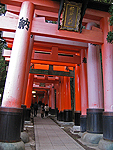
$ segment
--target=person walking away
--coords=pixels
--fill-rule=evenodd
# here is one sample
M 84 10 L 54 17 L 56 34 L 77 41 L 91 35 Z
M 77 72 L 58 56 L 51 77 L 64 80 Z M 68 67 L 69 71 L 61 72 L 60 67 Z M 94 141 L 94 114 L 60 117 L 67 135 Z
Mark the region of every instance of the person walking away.
M 31 109 L 31 118 L 33 118 L 33 112 L 34 108 L 33 107 L 33 102 L 30 107 Z
M 38 105 L 36 101 L 33 106 L 34 110 L 34 117 L 37 116 Z
M 44 105 L 42 103 L 41 108 L 41 118 L 45 117 L 44 116 Z
M 45 117 L 48 117 L 49 107 L 47 103 L 45 107 L 44 106 L 45 112 Z

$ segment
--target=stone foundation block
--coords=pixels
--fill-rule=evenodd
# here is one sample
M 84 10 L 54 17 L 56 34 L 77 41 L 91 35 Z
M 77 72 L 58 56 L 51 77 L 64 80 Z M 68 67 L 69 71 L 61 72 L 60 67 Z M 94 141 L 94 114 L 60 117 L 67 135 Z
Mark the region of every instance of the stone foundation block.
M 24 132 L 21 132 L 21 139 L 24 143 L 28 143 L 29 141 L 29 137 L 28 133 Z
M 98 148 L 101 150 L 113 150 L 113 142 L 111 141 L 109 141 L 102 139 L 99 141 Z
M 24 141 L 19 141 L 21 142 L 8 143 L 4 142 L 0 142 L 0 150 L 25 150 L 25 146 L 23 142 Z
M 103 134 L 97 134 L 89 133 L 85 132 L 82 136 L 81 139 L 82 141 L 93 144 L 98 144 L 101 139 L 103 138 Z

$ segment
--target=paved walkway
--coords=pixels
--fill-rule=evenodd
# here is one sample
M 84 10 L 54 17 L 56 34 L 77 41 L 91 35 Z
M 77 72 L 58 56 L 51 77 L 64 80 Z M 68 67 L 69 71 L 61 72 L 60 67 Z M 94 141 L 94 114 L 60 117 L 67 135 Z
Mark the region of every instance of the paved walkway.
M 40 116 L 40 114 L 38 114 L 37 117 L 34 118 L 34 122 L 35 138 L 36 146 L 36 150 L 86 150 L 80 145 L 72 138 L 63 130 L 52 120 L 50 118 L 46 118 L 42 119 Z

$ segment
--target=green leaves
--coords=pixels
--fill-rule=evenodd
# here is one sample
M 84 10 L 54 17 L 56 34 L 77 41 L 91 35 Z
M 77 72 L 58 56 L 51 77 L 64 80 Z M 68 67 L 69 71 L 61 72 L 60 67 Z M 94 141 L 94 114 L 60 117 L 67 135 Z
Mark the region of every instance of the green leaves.
M 6 43 L 4 39 L 0 36 L 0 94 L 3 94 L 5 82 L 7 72 L 6 71 L 6 67 L 7 65 L 3 56 L 2 57 L 2 52 L 3 48 L 7 47 L 6 46 Z
M 113 14 L 110 18 L 109 23 L 110 21 L 110 26 L 112 26 L 113 24 Z
M 4 14 L 5 16 L 6 10 L 5 5 L 0 3 L 0 15 Z
M 113 15 L 113 5 L 111 5 L 109 9 L 110 16 L 111 15 Z
M 113 5 L 111 5 L 109 9 L 109 12 L 111 16 L 109 20 L 110 24 L 111 27 L 113 24 Z
M 113 26 L 113 5 L 111 5 L 109 9 L 109 12 L 111 16 L 109 20 L 110 24 L 110 26 Z M 111 32 L 108 32 L 107 38 L 106 38 L 108 43 L 109 43 L 113 44 L 113 31 L 109 31 Z
M 108 32 L 107 38 L 107 42 L 113 44 L 113 31 L 111 32 L 112 31 Z
M 111 4 L 112 2 L 112 0 L 93 0 L 96 1 L 104 3 L 108 3 Z

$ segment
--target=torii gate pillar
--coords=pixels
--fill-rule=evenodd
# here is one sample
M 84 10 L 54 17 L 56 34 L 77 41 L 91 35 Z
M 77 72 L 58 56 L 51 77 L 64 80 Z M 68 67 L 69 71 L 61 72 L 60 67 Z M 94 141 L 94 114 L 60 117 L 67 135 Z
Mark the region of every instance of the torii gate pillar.
M 26 1 L 22 4 L 18 22 L 12 50 L 11 59 L 9 64 L 9 68 L 6 81 L 4 93 L 2 103 L 2 107 L 0 107 L 0 141 L 5 142 L 16 142 L 20 141 L 21 122 L 22 116 L 22 110 L 21 106 L 22 102 L 22 94 L 24 83 L 25 72 L 27 59 L 27 55 L 29 47 L 29 45 L 31 30 L 32 23 L 34 12 L 34 6 L 31 2 L 27 1 Z M 25 20 L 26 24 L 22 25 L 22 20 Z
M 54 84 L 52 84 L 51 89 L 51 106 L 50 111 L 51 115 L 55 115 L 55 97 L 54 88 Z
M 87 79 L 87 57 L 86 50 L 82 49 L 81 52 L 81 69 L 80 73 L 81 81 L 81 109 L 80 124 L 80 128 L 81 132 L 85 132 L 86 131 L 87 119 L 86 111 L 88 107 L 88 94 Z
M 25 77 L 23 91 L 22 100 L 22 104 L 24 104 L 25 100 L 26 92 L 28 80 L 29 72 L 30 66 L 31 62 L 30 64 L 31 60 L 32 52 L 33 49 L 34 37 L 32 34 L 30 37 L 29 49 L 28 52 L 27 61 L 26 68 Z M 29 106 L 28 108 L 30 108 Z
M 27 119 L 27 115 L 31 113 L 27 113 L 31 111 L 27 108 L 26 109 L 26 105 L 24 105 L 25 100 L 26 92 L 27 87 L 28 79 L 29 72 L 31 59 L 33 47 L 34 37 L 35 36 L 31 35 L 30 40 L 29 48 L 27 58 L 26 68 L 25 75 L 24 85 L 23 90 L 22 99 L 22 103 L 21 108 L 23 108 L 22 122 L 22 126 L 21 130 L 23 133 L 24 127 L 24 122 L 26 117 Z M 29 121 L 30 119 L 30 114 L 29 116 Z M 30 105 L 31 107 L 31 104 Z
M 26 93 L 25 100 L 25 104 L 27 108 L 26 109 L 26 113 L 25 120 L 28 120 L 29 122 L 30 118 L 30 113 L 31 109 L 30 108 L 32 101 L 32 93 L 33 85 L 33 81 L 34 75 L 29 73 L 29 77 L 28 80 Z
M 87 64 L 88 84 L 88 104 L 89 106 L 87 110 L 87 131 L 91 133 L 99 133 L 99 134 L 103 133 L 102 117 L 103 113 L 103 99 L 102 82 L 101 66 L 100 57 L 100 52 L 99 45 L 96 45 L 88 44 L 88 60 Z
M 75 67 L 75 113 L 74 111 L 75 117 L 75 124 L 76 126 L 80 126 L 80 122 L 81 108 L 81 92 L 80 77 L 80 65 L 77 64 Z
M 59 111 L 57 115 L 58 115 L 57 118 L 59 121 L 64 121 L 64 77 L 62 76 L 60 77 L 59 88 L 59 96 L 58 107 L 58 111 Z
M 102 46 L 102 56 L 103 70 L 103 74 L 104 90 L 104 105 L 103 122 L 103 137 L 104 139 L 113 141 L 113 44 L 107 43 L 107 40 L 106 40 L 108 32 L 113 30 L 113 29 L 112 25 L 110 28 L 108 20 L 110 19 L 107 17 L 106 17 L 101 20 L 101 29 L 103 30 L 104 36 L 104 44 Z
M 64 122 L 72 122 L 72 116 L 71 103 L 71 98 L 70 85 L 70 78 L 68 77 L 63 77 L 64 79 Z
M 99 45 L 95 45 L 90 43 L 88 43 L 88 57 L 87 66 L 88 84 L 88 104 L 89 106 L 87 110 L 87 132 L 94 133 L 99 133 L 99 134 L 103 133 L 102 119 L 103 109 L 103 98 L 102 81 L 101 67 L 100 54 L 100 50 Z M 89 29 L 91 29 L 92 26 L 96 26 L 96 24 L 92 22 L 91 22 L 89 23 L 88 23 L 86 28 Z
M 61 119 L 61 114 L 60 116 L 61 108 L 61 77 L 59 77 L 59 82 L 58 87 L 59 85 L 58 91 L 59 95 L 58 100 L 58 106 L 57 119 L 58 120 L 60 121 Z

